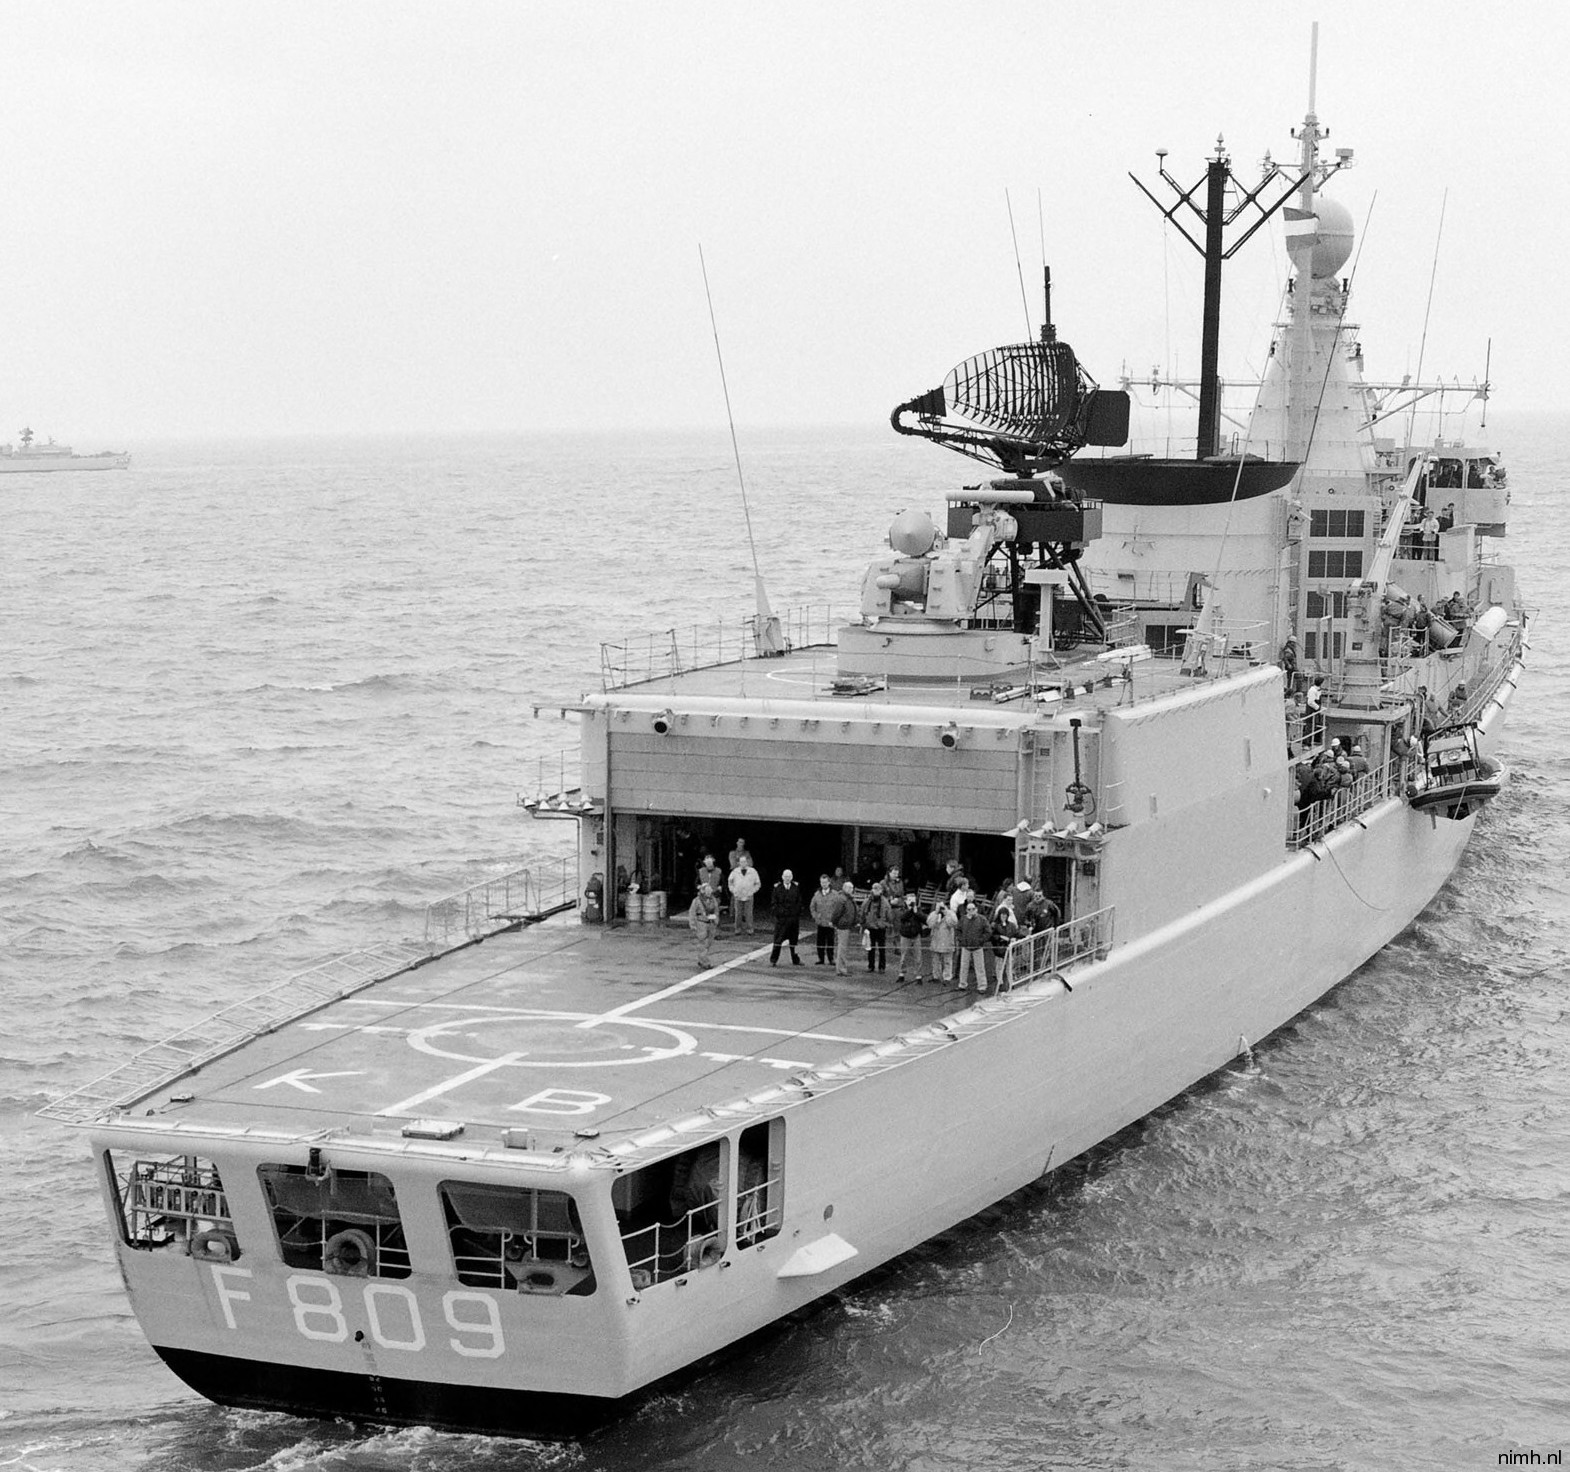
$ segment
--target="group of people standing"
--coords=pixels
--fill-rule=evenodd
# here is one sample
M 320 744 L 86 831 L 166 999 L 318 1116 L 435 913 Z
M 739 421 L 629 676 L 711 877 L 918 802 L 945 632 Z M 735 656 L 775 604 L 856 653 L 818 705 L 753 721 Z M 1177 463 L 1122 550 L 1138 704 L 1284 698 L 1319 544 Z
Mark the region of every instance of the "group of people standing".
M 1004 883 L 990 901 L 973 890 L 959 862 L 950 860 L 944 891 L 928 909 L 904 886 L 899 868 L 893 867 L 859 899 L 855 884 L 841 875 L 820 874 L 817 890 L 806 896 L 791 870 L 784 870 L 769 896 L 773 927 L 769 964 L 777 966 L 787 949 L 793 966 L 803 964 L 799 949 L 803 922 L 813 924 L 817 966 L 833 966 L 838 975 L 850 975 L 852 954 L 860 951 L 869 974 L 886 974 L 891 947 L 895 952 L 896 984 L 920 980 L 984 994 L 996 986 L 997 967 L 1010 942 L 1023 935 L 1057 926 L 1062 918 L 1058 906 L 1029 883 Z M 720 871 L 710 855 L 699 868 L 699 888 L 688 915 L 702 965 L 711 964 L 713 941 L 720 929 Z M 738 842 L 725 883 L 734 910 L 734 934 L 754 934 L 753 901 L 762 884 L 743 843 Z
M 1357 780 L 1369 774 L 1370 764 L 1362 742 L 1356 739 L 1346 748 L 1339 737 L 1333 739 L 1310 759 L 1298 763 L 1294 772 L 1297 788 L 1296 804 L 1301 825 L 1309 823 L 1315 804 L 1349 802 Z
M 697 872 L 697 893 L 688 911 L 689 926 L 698 940 L 700 961 L 706 965 L 710 962 L 712 943 L 719 931 L 723 895 L 729 894 L 735 934 L 753 934 L 755 930 L 755 902 L 763 884 L 743 838 L 739 840 L 727 856 L 728 873 L 719 869 L 712 854 L 705 854 Z M 780 914 L 793 908 L 799 922 L 800 898 L 791 871 L 785 869 L 774 889 L 773 904 L 778 934 Z M 792 943 L 792 959 L 801 964 Z M 775 948 L 776 964 L 780 948 L 777 937 Z

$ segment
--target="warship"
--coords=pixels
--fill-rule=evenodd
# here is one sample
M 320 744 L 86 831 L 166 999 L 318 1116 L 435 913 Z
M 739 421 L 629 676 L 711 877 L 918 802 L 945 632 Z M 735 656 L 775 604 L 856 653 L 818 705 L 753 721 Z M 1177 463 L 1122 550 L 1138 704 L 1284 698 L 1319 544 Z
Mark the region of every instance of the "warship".
M 153 1349 L 184 1382 L 222 1405 L 509 1435 L 566 1433 L 594 1423 L 1069 1162 L 1230 1063 L 1304 1011 L 1410 925 L 1448 879 L 1506 774 L 1493 750 L 1526 657 L 1528 614 L 1496 549 L 1507 523 L 1507 475 L 1490 448 L 1410 433 L 1424 386 L 1369 383 L 1348 306 L 1349 215 L 1323 191 L 1352 155 L 1323 158 L 1311 91 L 1296 164 L 1240 190 L 1219 148 L 1200 189 L 1178 186 L 1173 221 L 1204 220 L 1205 358 L 1193 456 L 1162 460 L 1127 453 L 1131 387 L 1101 388 L 1047 321 L 1038 339 L 979 354 L 894 411 L 894 425 L 989 466 L 938 510 L 900 513 L 844 618 L 760 611 L 739 627 L 602 647 L 602 688 L 566 703 L 581 738 L 523 806 L 575 835 L 575 852 L 433 904 L 423 937 L 338 959 L 218 1011 L 57 1100 L 43 1112 L 86 1131 L 127 1296 Z M 1226 227 L 1282 220 L 1292 271 L 1272 352 L 1247 425 L 1223 443 L 1215 348 Z M 746 904 L 696 943 L 682 911 L 709 929 L 697 871 L 732 845 L 758 857 L 766 928 L 752 933 Z M 876 967 L 874 883 L 919 918 L 930 948 L 903 973 Z M 853 962 L 833 965 L 797 912 L 828 875 Z M 981 974 L 964 994 L 930 943 L 952 914 L 986 923 L 964 937 Z
M 17 445 L 0 445 L 0 474 L 13 473 L 122 469 L 128 467 L 131 457 L 127 452 L 107 451 L 86 455 L 75 453 L 70 446 L 57 444 L 53 439 L 37 444 L 32 429 L 24 428 L 19 433 Z

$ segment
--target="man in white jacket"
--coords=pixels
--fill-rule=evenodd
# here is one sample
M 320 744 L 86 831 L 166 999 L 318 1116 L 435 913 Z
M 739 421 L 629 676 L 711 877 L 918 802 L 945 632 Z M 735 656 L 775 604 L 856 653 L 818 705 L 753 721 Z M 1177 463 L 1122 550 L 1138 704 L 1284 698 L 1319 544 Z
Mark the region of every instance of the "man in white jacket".
M 733 901 L 735 934 L 754 934 L 754 922 L 753 918 L 754 900 L 761 886 L 760 877 L 747 856 L 743 854 L 737 866 L 731 873 L 728 880 L 728 887 Z

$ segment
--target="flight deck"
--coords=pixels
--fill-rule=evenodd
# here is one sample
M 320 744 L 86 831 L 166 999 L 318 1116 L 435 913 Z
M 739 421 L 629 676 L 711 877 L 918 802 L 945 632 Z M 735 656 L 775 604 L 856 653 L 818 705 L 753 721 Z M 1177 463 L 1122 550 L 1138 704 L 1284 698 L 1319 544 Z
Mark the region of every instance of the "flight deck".
M 397 1137 L 412 1119 L 460 1122 L 470 1140 L 488 1131 L 526 1130 L 543 1141 L 592 1129 L 606 1143 L 778 1085 L 792 1074 L 826 1065 L 957 1011 L 964 998 L 944 985 L 867 972 L 858 951 L 848 977 L 815 962 L 809 946 L 794 966 L 787 949 L 771 967 L 767 934 L 718 937 L 710 966 L 700 966 L 685 923 L 605 929 L 565 917 L 452 950 L 283 1024 L 143 1099 L 136 1108 L 191 1127 L 309 1135 L 338 1129 Z

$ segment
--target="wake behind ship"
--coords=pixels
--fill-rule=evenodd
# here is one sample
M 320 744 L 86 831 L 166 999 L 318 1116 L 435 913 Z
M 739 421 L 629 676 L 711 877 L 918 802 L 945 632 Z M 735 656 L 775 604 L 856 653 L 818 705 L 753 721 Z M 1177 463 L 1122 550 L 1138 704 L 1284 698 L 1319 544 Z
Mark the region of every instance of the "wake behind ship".
M 537 868 L 435 905 L 426 939 L 345 957 L 206 1018 L 44 1111 L 87 1128 L 127 1292 L 151 1344 L 180 1377 L 222 1404 L 522 1435 L 582 1426 L 1052 1171 L 1202 1079 L 1309 1006 L 1408 925 L 1447 879 L 1505 773 L 1491 750 L 1523 666 L 1527 618 L 1496 545 L 1509 501 L 1497 455 L 1480 445 L 1387 438 L 1395 392 L 1366 383 L 1347 305 L 1348 221 L 1320 189 L 1351 157 L 1323 163 L 1311 107 L 1297 167 L 1255 191 L 1259 213 L 1284 212 L 1294 277 L 1246 442 L 1222 454 L 1210 352 L 1193 461 L 1086 456 L 1125 444 L 1128 396 L 1099 387 L 1056 333 L 979 355 L 895 411 L 895 427 L 963 451 L 996 477 L 953 492 L 941 513 L 902 512 L 869 566 L 854 615 L 821 624 L 766 609 L 733 637 L 604 648 L 602 689 L 573 702 L 582 747 L 529 812 L 572 825 L 577 849 L 557 884 Z M 702 861 L 735 846 L 764 870 L 763 928 L 751 929 L 741 891 L 711 942 Z M 953 928 L 980 990 L 959 995 L 942 937 Z M 829 893 L 825 943 L 806 908 L 812 892 Z

